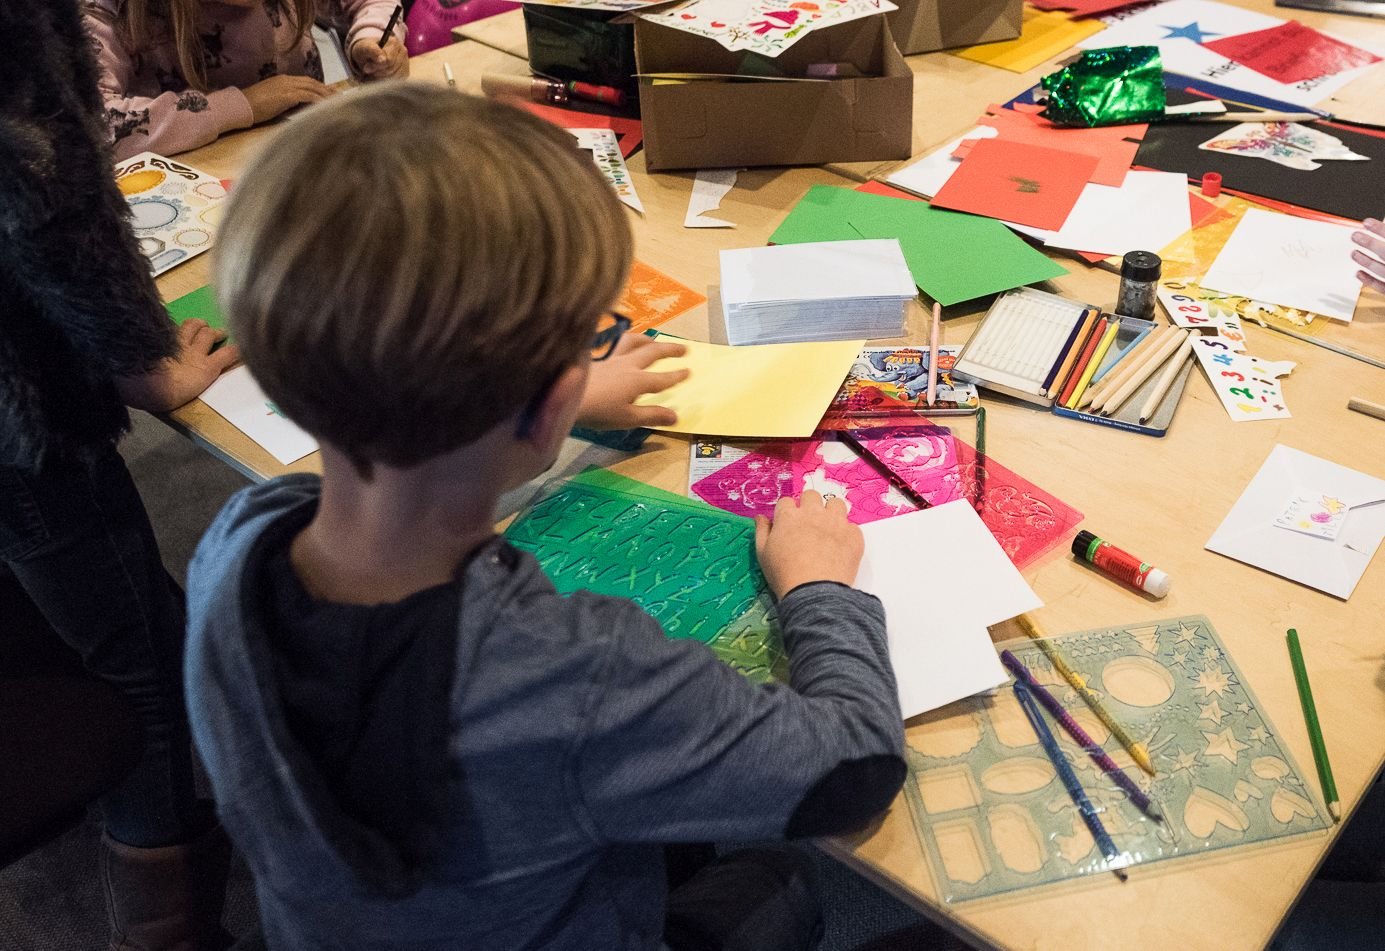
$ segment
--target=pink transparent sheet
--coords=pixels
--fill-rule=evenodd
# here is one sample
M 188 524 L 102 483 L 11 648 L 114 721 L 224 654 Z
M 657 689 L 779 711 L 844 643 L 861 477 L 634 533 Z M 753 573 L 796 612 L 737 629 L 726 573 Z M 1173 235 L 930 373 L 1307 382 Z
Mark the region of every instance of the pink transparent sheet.
M 987 456 L 982 470 L 976 450 L 941 427 L 893 429 L 886 428 L 858 430 L 854 435 L 874 455 L 933 506 L 964 497 L 974 503 L 981 494 L 980 516 L 1016 567 L 1023 568 L 1067 538 L 1083 518 L 1082 513 Z M 692 486 L 692 492 L 710 504 L 742 516 L 771 515 L 780 497 L 798 497 L 806 488 L 841 497 L 847 502 L 849 520 L 859 524 L 910 512 L 917 508 L 846 443 L 817 439 L 807 441 L 766 445 Z M 979 493 L 979 481 L 984 481 L 985 493 Z

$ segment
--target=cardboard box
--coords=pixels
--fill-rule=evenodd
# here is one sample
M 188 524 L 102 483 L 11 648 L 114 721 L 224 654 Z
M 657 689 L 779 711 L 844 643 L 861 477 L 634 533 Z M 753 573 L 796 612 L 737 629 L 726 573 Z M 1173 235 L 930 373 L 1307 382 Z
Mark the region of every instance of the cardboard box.
M 913 78 L 882 14 L 815 31 L 772 60 L 754 53 L 729 51 L 715 41 L 641 20 L 635 27 L 635 56 L 640 73 L 710 73 L 756 75 L 772 69 L 789 76 L 804 76 L 810 64 L 851 63 L 866 77 L 818 82 L 777 82 L 697 81 L 663 84 L 642 82 L 640 93 L 647 163 L 649 170 L 818 164 L 908 158 L 912 140 Z
M 894 0 L 898 9 L 887 14 L 894 35 L 902 52 L 907 55 L 1013 39 L 1020 36 L 1023 16 L 1023 0 Z

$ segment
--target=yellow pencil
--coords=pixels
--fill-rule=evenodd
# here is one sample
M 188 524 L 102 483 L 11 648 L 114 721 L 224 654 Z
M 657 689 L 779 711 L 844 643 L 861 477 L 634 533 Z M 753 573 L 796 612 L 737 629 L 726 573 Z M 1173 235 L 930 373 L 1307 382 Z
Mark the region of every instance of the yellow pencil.
M 1099 699 L 1086 685 L 1084 679 L 1066 664 L 1056 650 L 1044 637 L 1037 625 L 1029 615 L 1023 614 L 1017 618 L 1017 622 L 1026 635 L 1033 639 L 1052 665 L 1054 669 L 1083 699 L 1116 739 L 1129 753 L 1134 761 L 1151 776 L 1156 775 L 1146 748 L 1142 743 L 1136 742 L 1102 705 Z
M 1092 377 L 1112 344 L 1120 327 L 1120 318 L 1112 316 L 1103 336 L 1085 367 L 1074 391 L 1064 405 L 1069 409 L 1075 409 L 1081 397 L 1088 386 Z

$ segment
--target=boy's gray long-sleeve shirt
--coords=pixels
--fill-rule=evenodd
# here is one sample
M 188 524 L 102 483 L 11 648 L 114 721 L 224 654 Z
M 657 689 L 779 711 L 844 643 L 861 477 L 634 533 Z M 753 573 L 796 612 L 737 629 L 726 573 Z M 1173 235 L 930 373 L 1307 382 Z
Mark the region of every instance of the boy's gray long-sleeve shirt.
M 903 728 L 886 647 L 883 609 L 875 598 L 834 583 L 803 586 L 782 599 L 778 610 L 791 662 L 791 687 L 753 685 L 726 667 L 701 643 L 667 639 L 656 622 L 631 602 L 582 593 L 559 597 L 532 558 L 496 538 L 481 549 L 460 573 L 447 744 L 447 806 L 435 856 L 424 870 L 415 868 L 357 813 L 348 813 L 288 727 L 274 675 L 264 594 L 253 582 L 266 530 L 315 506 L 321 483 L 313 476 L 290 476 L 244 490 L 231 501 L 205 536 L 189 572 L 188 700 L 195 739 L 210 774 L 223 820 L 253 869 L 270 947 L 315 948 L 658 948 L 662 932 L 665 892 L 661 845 L 676 842 L 749 840 L 846 831 L 888 805 L 903 779 Z M 400 774 L 401 789 L 425 779 Z M 406 888 L 380 888 L 392 877 Z

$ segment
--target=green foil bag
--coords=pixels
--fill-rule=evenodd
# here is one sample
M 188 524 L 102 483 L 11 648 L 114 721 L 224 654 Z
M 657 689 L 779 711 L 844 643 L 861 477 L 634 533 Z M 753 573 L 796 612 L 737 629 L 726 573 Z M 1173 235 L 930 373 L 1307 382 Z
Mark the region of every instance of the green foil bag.
M 1043 78 L 1041 82 L 1050 95 L 1042 115 L 1059 126 L 1091 127 L 1157 121 L 1164 117 L 1166 101 L 1160 52 L 1157 46 L 1123 46 L 1085 51 L 1079 60 Z

